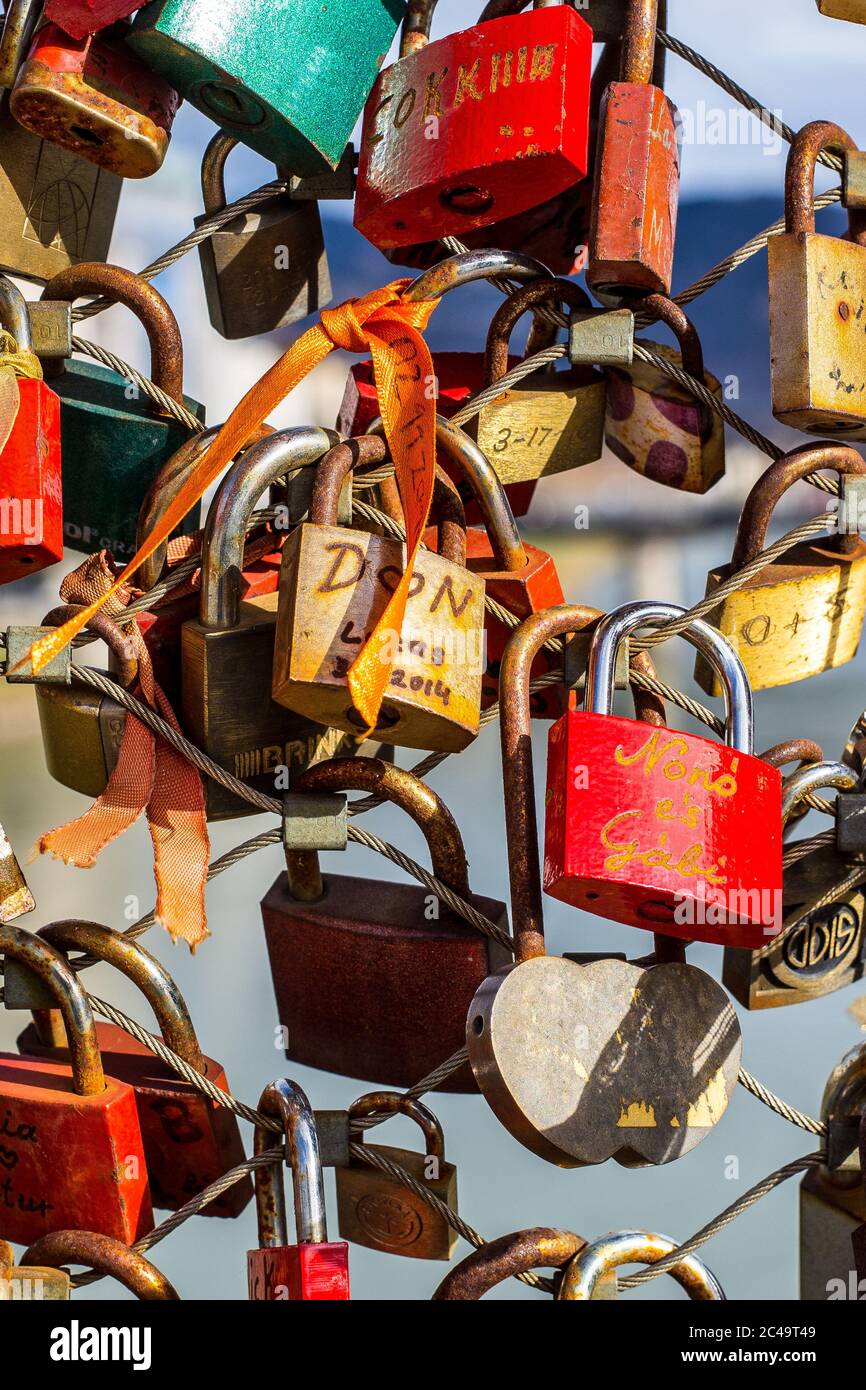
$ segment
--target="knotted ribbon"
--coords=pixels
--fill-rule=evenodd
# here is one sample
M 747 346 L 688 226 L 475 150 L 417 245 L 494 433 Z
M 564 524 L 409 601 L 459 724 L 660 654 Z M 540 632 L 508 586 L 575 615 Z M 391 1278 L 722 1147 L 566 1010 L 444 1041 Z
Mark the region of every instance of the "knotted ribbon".
M 390 679 L 396 643 L 388 640 L 391 633 L 402 629 L 409 586 L 432 498 L 435 467 L 435 400 L 432 359 L 422 334 L 438 301 L 410 302 L 400 297 L 409 280 L 398 280 L 378 290 L 322 313 L 320 322 L 305 332 L 244 396 L 174 500 L 113 585 L 79 615 L 35 643 L 28 655 L 36 673 L 60 652 L 177 526 L 285 396 L 336 348 L 370 355 L 385 433 L 394 462 L 407 533 L 406 568 L 370 638 L 348 673 L 349 694 L 370 731 L 376 726 L 383 696 Z
M 19 378 L 32 379 L 41 379 L 43 375 L 41 364 L 37 356 L 29 349 L 20 349 L 14 336 L 6 330 L 0 329 L 0 454 L 5 447 L 13 430 L 20 406 Z

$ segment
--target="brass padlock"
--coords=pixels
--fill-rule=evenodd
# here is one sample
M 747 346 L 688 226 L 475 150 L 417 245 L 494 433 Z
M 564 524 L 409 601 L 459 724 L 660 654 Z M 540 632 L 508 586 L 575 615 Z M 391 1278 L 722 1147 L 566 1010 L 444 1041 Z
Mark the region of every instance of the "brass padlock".
M 771 236 L 768 245 L 772 412 L 785 425 L 813 434 L 866 439 L 866 355 L 861 318 L 866 289 L 866 219 L 849 198 L 849 230 L 846 239 L 815 233 L 814 178 L 819 153 L 830 148 L 845 160 L 860 153 L 850 136 L 836 124 L 817 120 L 805 126 L 795 138 L 788 156 L 785 191 L 785 234 Z
M 829 17 L 856 23 L 866 24 L 866 0 L 817 0 L 818 9 L 821 14 Z
M 801 680 L 849 662 L 857 652 L 866 605 L 866 543 L 854 533 L 801 542 L 751 578 L 706 616 L 708 621 L 719 628 L 741 657 L 753 689 L 771 688 Z M 805 445 L 771 463 L 752 488 L 742 509 L 731 562 L 709 572 L 706 590 L 708 595 L 763 551 L 772 512 L 784 493 L 798 480 L 827 469 L 843 475 L 866 475 L 866 463 L 857 451 L 844 444 Z M 710 694 L 720 694 L 718 678 L 700 656 L 695 665 L 695 680 Z
M 523 379 L 479 412 L 474 433 L 483 452 L 489 457 L 503 483 L 526 481 L 572 469 L 597 460 L 602 452 L 606 393 L 606 379 L 590 366 L 576 366 L 563 373 L 541 371 Z M 570 280 L 539 280 L 514 292 L 499 308 L 490 325 L 486 350 L 486 382 L 491 386 L 503 378 L 508 370 L 508 344 L 513 328 L 524 312 L 543 302 L 563 302 L 582 312 L 592 307 L 587 294 Z M 533 349 L 549 344 L 536 342 Z
M 336 1179 L 339 1231 L 343 1239 L 384 1253 L 430 1260 L 450 1260 L 456 1245 L 457 1233 L 440 1213 L 391 1175 L 354 1158 L 348 1166 L 336 1168 Z M 349 1107 L 349 1121 L 375 1116 L 403 1114 L 418 1123 L 425 1137 L 425 1153 L 370 1144 L 371 1151 L 405 1168 L 416 1181 L 429 1186 L 429 1191 L 454 1211 L 457 1207 L 457 1169 L 444 1158 L 444 1138 L 440 1122 L 427 1106 L 405 1094 L 389 1091 L 366 1094 Z
M 725 473 L 724 423 L 722 417 L 654 364 L 639 361 L 626 368 L 608 368 L 607 407 L 604 441 L 614 454 L 636 472 L 652 480 L 689 493 L 706 494 Z M 703 354 L 697 330 L 676 302 L 661 295 L 651 295 L 631 306 L 635 312 L 648 314 L 670 328 L 679 342 L 678 351 L 651 340 L 642 343 L 704 384 L 716 399 L 722 400 L 722 384 L 704 369 Z
M 866 1101 L 866 1043 L 860 1043 L 845 1056 L 829 1076 L 822 1100 L 820 1117 L 828 1126 L 827 1161 L 808 1172 L 800 1184 L 800 1299 L 806 1301 L 859 1299 L 860 1294 L 850 1238 L 866 1218 L 866 1199 L 858 1145 L 860 1120 Z
M 36 905 L 22 872 L 16 856 L 2 825 L 0 825 L 0 924 L 7 923 L 35 909 Z
M 77 684 L 47 684 L 38 682 L 35 689 L 46 767 L 50 775 L 61 784 L 93 799 L 104 791 L 117 762 L 126 722 L 126 711 L 115 700 L 93 688 Z M 103 610 L 93 616 L 87 626 L 108 645 L 117 670 L 100 672 L 130 690 L 137 680 L 138 664 L 133 641 Z M 57 626 L 82 611 L 80 606 L 68 605 L 55 608 L 46 617 L 45 626 Z
M 71 1294 L 71 1279 L 66 1271 L 49 1267 L 27 1266 L 15 1266 L 13 1246 L 0 1239 L 0 1301 L 44 1302 L 49 1301 L 69 1301 Z
M 349 669 L 384 610 L 404 570 L 405 546 L 396 540 L 334 526 L 338 493 L 344 479 L 357 465 L 382 458 L 382 441 L 374 436 L 334 447 L 318 467 L 309 522 L 300 525 L 287 540 L 283 549 L 272 697 L 286 708 L 337 729 L 358 733 L 365 721 L 353 707 L 346 687 Z M 466 570 L 466 518 L 456 490 L 439 474 L 433 503 L 439 517 L 441 554 L 419 551 L 401 633 L 395 635 L 396 657 L 375 737 L 398 746 L 460 751 L 474 739 L 479 729 L 483 663 L 484 581 Z
M 331 301 L 331 284 L 319 210 L 316 201 L 294 201 L 285 193 L 224 225 L 198 246 L 211 324 L 223 337 L 232 340 L 250 337 L 287 327 L 324 307 Z M 206 149 L 202 166 L 202 189 L 205 213 L 194 220 L 196 226 L 226 206 L 224 171 L 226 159 L 239 141 L 219 130 Z
M 205 530 L 199 616 L 184 623 L 181 638 L 182 724 L 192 740 L 222 767 L 257 790 L 274 795 L 275 774 L 280 767 L 303 768 L 320 759 L 357 751 L 359 728 L 348 726 L 354 738 L 322 728 L 322 721 L 293 714 L 270 698 L 278 593 L 269 593 L 243 600 L 243 553 L 246 525 L 262 492 L 288 472 L 321 459 L 339 438 L 333 432 L 312 428 L 298 428 L 272 435 L 248 451 L 225 476 L 210 507 Z M 221 819 L 256 813 L 256 808 L 209 777 L 204 784 L 208 818 Z

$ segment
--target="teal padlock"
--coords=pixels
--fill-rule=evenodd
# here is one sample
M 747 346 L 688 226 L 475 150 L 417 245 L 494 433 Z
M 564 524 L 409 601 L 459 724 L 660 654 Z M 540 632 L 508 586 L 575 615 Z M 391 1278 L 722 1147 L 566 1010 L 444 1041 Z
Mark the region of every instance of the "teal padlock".
M 405 11 L 404 0 L 223 0 L 157 0 L 140 11 L 127 40 L 139 56 L 172 84 L 187 100 L 225 130 L 281 168 L 306 177 L 336 168 Z
M 61 439 L 63 462 L 63 513 L 65 546 L 88 554 L 107 548 L 117 560 L 127 561 L 134 555 L 137 519 L 144 499 L 158 471 L 189 437 L 189 428 L 162 409 L 126 378 L 97 363 L 63 359 L 56 367 L 46 362 L 43 367 L 61 401 Z M 179 327 L 170 306 L 152 286 L 127 269 L 98 263 L 81 263 L 57 274 L 46 286 L 42 298 L 72 302 L 82 295 L 102 295 L 131 309 L 147 332 L 151 353 L 151 378 L 170 398 L 181 403 L 204 424 L 205 410 L 201 404 L 183 396 L 183 349 Z M 198 506 L 185 517 L 180 533 L 189 534 L 199 529 Z

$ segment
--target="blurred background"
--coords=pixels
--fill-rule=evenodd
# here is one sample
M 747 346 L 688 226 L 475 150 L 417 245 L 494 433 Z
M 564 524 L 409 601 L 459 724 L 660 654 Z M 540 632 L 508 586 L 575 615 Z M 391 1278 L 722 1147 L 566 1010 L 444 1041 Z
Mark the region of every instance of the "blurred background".
M 613 1163 L 580 1171 L 558 1170 L 521 1149 L 478 1097 L 431 1097 L 445 1128 L 448 1158 L 459 1166 L 460 1211 L 488 1238 L 532 1225 L 556 1225 L 592 1238 L 612 1229 L 643 1226 L 683 1241 L 768 1172 L 816 1145 L 739 1088 L 722 1123 L 693 1153 L 666 1168 L 627 1171 Z M 727 560 L 742 499 L 768 460 L 729 431 L 728 476 L 707 498 L 681 496 L 635 476 L 612 457 L 540 484 L 526 538 L 554 553 L 567 599 L 607 609 L 631 599 L 661 599 L 688 606 L 703 596 L 706 571 Z M 282 868 L 280 849 L 258 852 L 219 878 L 208 892 L 210 938 L 194 958 L 154 928 L 144 942 L 174 973 L 190 1005 L 204 1051 L 223 1062 L 236 1095 L 253 1105 L 267 1081 L 291 1073 L 319 1109 L 344 1106 L 369 1086 L 288 1064 L 281 1050 L 258 903 Z M 866 28 L 822 18 L 811 0 L 732 0 L 713 6 L 670 0 L 668 29 L 738 80 L 796 129 L 813 118 L 831 118 L 866 141 L 861 99 Z M 700 73 L 669 54 L 667 88 L 684 117 L 683 184 L 675 270 L 675 293 L 782 214 L 786 148 Z M 826 1077 L 837 1060 L 860 1039 L 856 988 L 793 1008 L 743 1014 L 744 1065 L 792 1104 L 816 1115 Z M 736 378 L 733 407 L 787 449 L 804 441 L 770 416 L 765 253 L 761 252 L 690 309 L 702 335 L 707 366 L 719 379 Z M 39 908 L 21 924 L 32 930 L 59 918 L 80 916 L 122 929 L 154 905 L 150 841 L 144 819 L 86 872 L 43 858 L 26 869 Z M 197 255 L 194 251 L 156 282 L 182 323 L 186 349 L 186 393 L 206 404 L 209 423 L 218 423 L 295 336 L 294 330 L 253 341 L 226 343 L 209 326 Z M 111 257 L 137 270 L 186 234 L 200 210 L 199 163 L 214 127 L 186 104 L 179 114 L 166 164 L 156 177 L 124 188 Z M 82 813 L 85 800 L 54 783 L 45 771 L 33 691 L 24 686 L 3 686 L 0 725 L 0 817 L 23 863 L 39 834 Z M 714 1240 L 703 1253 L 732 1299 L 792 1299 L 797 1297 L 797 1180 L 767 1197 Z M 498 734 L 495 727 L 430 777 L 464 830 L 474 891 L 508 899 Z M 757 694 L 757 750 L 792 736 L 814 737 L 836 759 L 866 701 L 862 654 L 850 664 L 813 682 Z M 245 1299 L 245 1251 L 257 1242 L 252 1205 L 236 1222 L 196 1219 L 156 1248 L 154 1259 L 186 1298 Z M 386 282 L 396 272 L 353 228 L 349 205 L 322 204 L 336 303 Z M 445 1267 L 351 1248 L 352 1295 L 359 1299 L 426 1299 Z M 549 950 L 646 952 L 649 938 L 546 899 Z M 430 347 L 479 352 L 499 295 L 487 286 L 456 291 L 433 314 Z M 350 359 L 337 352 L 270 417 L 276 424 L 335 423 Z M 66 565 L 0 591 L 1 624 L 37 623 L 55 600 L 60 578 L 82 558 L 68 551 Z M 149 367 L 144 334 L 125 310 L 115 308 L 88 323 L 87 334 L 143 369 Z M 368 827 L 423 860 L 421 837 L 409 819 L 385 806 L 364 819 Z M 326 860 L 326 869 L 386 881 L 400 876 L 391 864 L 355 846 Z M 146 1008 L 121 978 L 102 967 L 88 975 L 88 987 L 151 1026 Z M 228 194 L 233 198 L 271 179 L 274 171 L 255 155 L 239 148 L 228 165 Z M 211 826 L 213 857 L 272 825 L 265 816 Z M 690 648 L 672 642 L 656 656 L 662 674 L 692 693 Z M 771 538 L 824 506 L 814 489 L 797 484 Z M 475 11 L 457 0 L 439 0 L 434 37 L 464 25 Z M 376 1142 L 417 1147 L 418 1131 L 400 1118 L 377 1133 Z M 0 1047 L 11 1050 L 25 1019 L 0 1009 Z M 721 950 L 697 945 L 689 960 L 719 977 Z M 684 1298 L 674 1283 L 660 1279 L 628 1297 Z M 538 726 L 536 772 L 539 804 L 543 795 L 547 726 Z M 128 1296 L 107 1282 L 76 1295 L 81 1300 Z M 539 1296 L 513 1281 L 493 1297 L 524 1299 Z M 574 531 L 575 506 L 590 508 L 590 529 Z M 842 214 L 820 213 L 819 230 L 841 229 Z M 331 1174 L 327 1175 L 332 1239 L 337 1237 Z M 398 762 L 409 767 L 417 755 L 399 750 Z M 820 189 L 835 181 L 820 170 Z

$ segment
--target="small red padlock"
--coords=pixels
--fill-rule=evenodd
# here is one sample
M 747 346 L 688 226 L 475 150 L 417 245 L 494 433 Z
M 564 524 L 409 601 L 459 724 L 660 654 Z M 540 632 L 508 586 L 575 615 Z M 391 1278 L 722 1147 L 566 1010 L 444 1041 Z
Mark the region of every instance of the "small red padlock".
M 290 1080 L 277 1080 L 264 1089 L 257 1108 L 263 1114 L 280 1122 L 285 1132 L 286 1158 L 292 1173 L 297 1244 L 289 1246 L 284 1189 L 274 1170 L 283 1161 L 277 1136 L 261 1124 L 255 1129 L 254 1152 L 257 1157 L 272 1150 L 275 1165 L 256 1169 L 255 1179 L 259 1248 L 247 1252 L 249 1299 L 255 1301 L 349 1301 L 349 1247 L 347 1242 L 328 1242 L 323 1177 L 315 1119 L 304 1091 Z
M 600 623 L 593 640 L 587 674 L 585 711 L 569 711 L 549 732 L 544 884 L 548 894 L 599 916 L 679 937 L 754 949 L 774 938 L 782 927 L 782 788 L 780 771 L 752 754 L 752 694 L 741 660 L 718 631 L 698 619 L 682 634 L 712 662 L 725 689 L 728 713 L 726 746 L 696 735 L 655 728 L 610 714 L 618 644 L 636 628 L 663 624 L 683 616 L 683 608 L 663 603 L 632 603 L 612 612 Z
M 211 1100 L 161 1062 L 152 1051 L 114 1023 L 97 1023 L 97 1038 L 106 1074 L 131 1086 L 135 1091 L 153 1202 L 157 1207 L 176 1210 L 245 1159 L 237 1118 L 232 1111 Z M 202 1055 L 187 1007 L 174 981 L 158 960 L 132 939 L 93 922 L 65 921 L 43 929 L 39 938 L 64 951 L 84 951 L 120 970 L 137 985 L 156 1013 L 162 1040 L 208 1082 L 227 1092 L 230 1088 L 222 1065 Z M 34 1010 L 35 1021 L 16 1040 L 21 1053 L 47 1057 L 69 1064 L 65 1031 L 57 1014 Z M 235 1217 L 252 1198 L 252 1186 L 248 1179 L 238 1182 L 201 1212 L 206 1216 Z
M 168 147 L 172 123 L 181 101 L 179 94 L 138 59 L 118 33 L 106 32 L 74 39 L 53 23 L 38 30 L 32 48 L 16 79 L 10 98 L 10 110 L 17 121 L 37 135 L 125 178 L 142 178 L 154 174 L 162 166 Z
M 41 379 L 21 377 L 16 382 L 19 400 L 17 415 L 8 438 L 0 450 L 0 584 L 12 582 L 60 561 L 63 556 L 60 399 Z M 32 343 L 29 313 L 23 295 L 9 279 L 0 275 L 0 327 L 15 340 L 17 351 L 31 351 Z
M 135 1096 L 131 1086 L 104 1075 L 93 1017 L 83 988 L 60 953 L 32 934 L 8 924 L 0 928 L 0 949 L 7 971 L 14 961 L 37 976 L 48 988 L 62 1012 L 70 1041 L 72 1067 L 31 1057 L 0 1054 L 0 1228 L 7 1239 L 27 1245 L 51 1231 L 85 1228 L 130 1244 L 154 1228 L 145 1155 Z
M 81 39 L 131 16 L 140 6 L 137 0 L 45 0 L 44 11 L 45 19 L 58 26 L 75 39 Z
M 427 44 L 432 3 L 412 6 L 403 37 L 402 59 L 379 74 L 365 108 L 354 224 L 378 248 L 396 247 L 490 225 L 552 199 L 587 174 L 592 31 L 569 4 L 540 3 L 530 13 L 507 16 Z
M 587 276 L 587 283 L 597 296 L 657 293 L 669 295 L 671 286 L 680 174 L 678 112 L 660 86 L 653 85 L 658 0 L 628 0 L 628 15 L 623 41 L 620 81 L 611 83 L 603 98 Z

